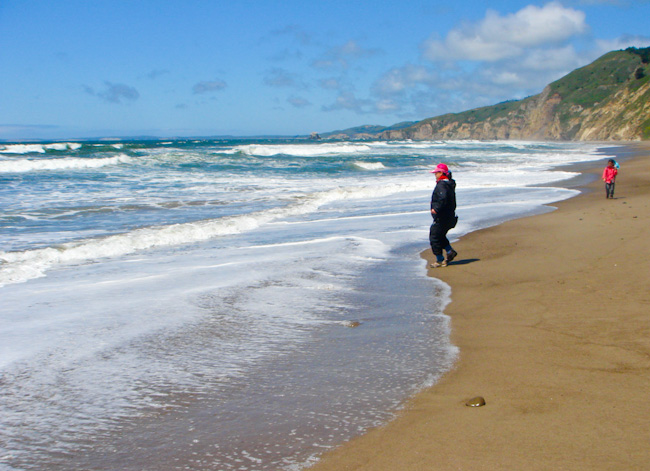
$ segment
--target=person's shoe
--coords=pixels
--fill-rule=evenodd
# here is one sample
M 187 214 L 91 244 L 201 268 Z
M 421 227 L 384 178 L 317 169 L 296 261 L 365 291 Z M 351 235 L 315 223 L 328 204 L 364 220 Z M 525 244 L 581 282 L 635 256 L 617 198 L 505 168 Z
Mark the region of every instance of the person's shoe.
M 447 253 L 446 264 L 448 264 L 458 255 L 456 251 L 452 249 L 452 250 Z
M 448 261 L 444 260 L 441 262 L 434 262 L 429 266 L 432 268 L 446 267 L 447 266 L 447 262 Z

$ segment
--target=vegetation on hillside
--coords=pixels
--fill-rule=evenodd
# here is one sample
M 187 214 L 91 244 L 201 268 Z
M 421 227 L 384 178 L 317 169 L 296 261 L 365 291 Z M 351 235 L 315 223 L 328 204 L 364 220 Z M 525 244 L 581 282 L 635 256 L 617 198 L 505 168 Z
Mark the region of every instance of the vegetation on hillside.
M 630 48 L 622 53 L 618 51 L 609 53 L 592 63 L 571 73 L 550 85 L 552 91 L 559 94 L 562 98 L 564 107 L 575 105 L 586 107 L 597 105 L 614 93 L 626 82 L 630 82 L 630 85 L 638 87 L 641 83 L 634 83 L 638 80 L 647 79 L 646 71 L 650 57 L 650 48 L 640 49 Z

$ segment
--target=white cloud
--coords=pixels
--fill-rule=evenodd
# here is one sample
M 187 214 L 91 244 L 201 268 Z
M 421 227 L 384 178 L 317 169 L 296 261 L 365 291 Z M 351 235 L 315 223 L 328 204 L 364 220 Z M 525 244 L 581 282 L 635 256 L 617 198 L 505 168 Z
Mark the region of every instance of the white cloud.
M 424 58 L 431 60 L 459 60 L 496 61 L 522 55 L 527 48 L 559 44 L 588 31 L 584 12 L 564 7 L 559 3 L 553 2 L 541 7 L 530 5 L 512 14 L 501 16 L 495 11 L 489 10 L 483 20 L 476 24 L 466 24 L 449 32 L 444 41 L 433 39 L 426 41 L 422 46 Z

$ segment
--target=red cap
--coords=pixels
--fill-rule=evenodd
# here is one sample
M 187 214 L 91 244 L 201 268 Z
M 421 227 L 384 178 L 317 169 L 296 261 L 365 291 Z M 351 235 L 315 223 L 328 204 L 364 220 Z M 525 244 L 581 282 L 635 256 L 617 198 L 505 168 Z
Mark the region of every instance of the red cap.
M 439 163 L 434 170 L 429 173 L 432 173 L 441 172 L 444 174 L 449 174 L 449 170 L 447 165 L 443 163 Z

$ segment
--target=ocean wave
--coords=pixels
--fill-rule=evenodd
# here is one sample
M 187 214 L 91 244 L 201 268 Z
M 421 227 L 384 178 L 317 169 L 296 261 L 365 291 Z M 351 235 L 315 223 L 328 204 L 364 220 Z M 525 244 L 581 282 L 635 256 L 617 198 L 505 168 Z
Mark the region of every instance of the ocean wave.
M 32 171 L 55 170 L 82 169 L 98 168 L 111 165 L 116 165 L 122 163 L 127 163 L 132 160 L 129 156 L 122 154 L 112 157 L 95 159 L 91 158 L 67 158 L 45 159 L 30 159 L 4 160 L 0 161 L 0 173 L 23 173 Z
M 360 169 L 365 170 L 379 170 L 387 168 L 380 162 L 363 162 L 359 161 L 357 162 L 353 162 L 353 166 Z
M 291 144 L 285 145 L 279 144 L 263 145 L 255 144 L 235 146 L 230 150 L 224 153 L 239 153 L 247 155 L 265 157 L 280 155 L 285 155 L 306 157 L 319 156 L 335 155 L 357 153 L 363 153 L 372 150 L 370 146 L 365 144 L 345 143 L 325 143 L 323 144 Z
M 83 144 L 66 142 L 66 143 L 36 144 L 12 144 L 4 146 L 0 149 L 0 153 L 12 154 L 45 153 L 49 150 L 59 151 L 76 150 L 82 147 Z
M 426 189 L 430 186 L 428 180 L 372 186 L 337 188 L 304 196 L 297 197 L 288 205 L 262 211 L 195 222 L 142 228 L 125 233 L 99 238 L 70 242 L 53 247 L 23 251 L 7 252 L 0 251 L 0 286 L 17 283 L 44 276 L 46 272 L 54 266 L 71 263 L 82 263 L 104 258 L 124 256 L 145 250 L 175 246 L 206 241 L 214 238 L 252 231 L 265 224 L 285 218 L 313 213 L 322 206 L 337 201 L 380 197 L 398 193 Z

